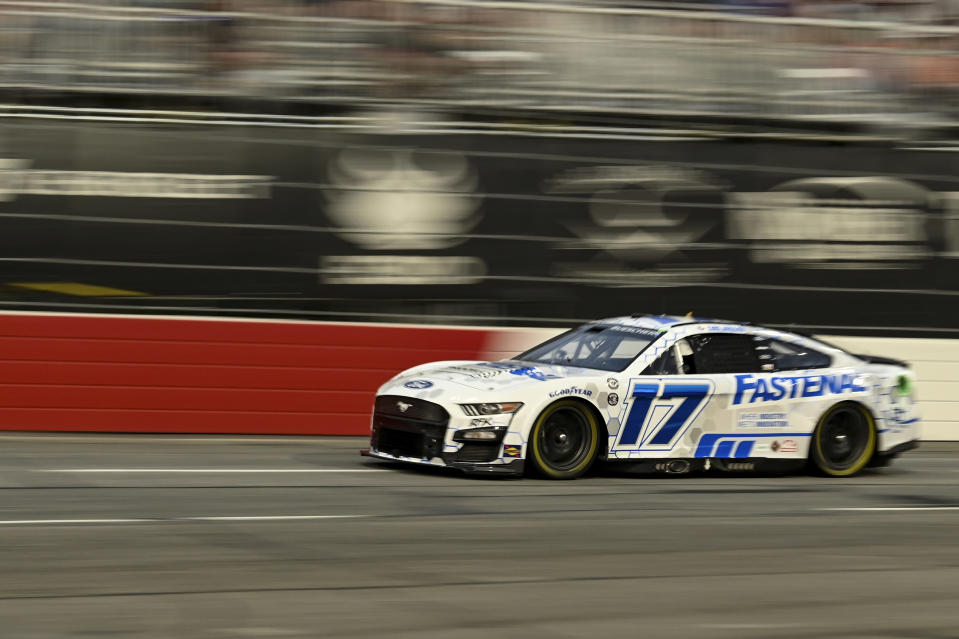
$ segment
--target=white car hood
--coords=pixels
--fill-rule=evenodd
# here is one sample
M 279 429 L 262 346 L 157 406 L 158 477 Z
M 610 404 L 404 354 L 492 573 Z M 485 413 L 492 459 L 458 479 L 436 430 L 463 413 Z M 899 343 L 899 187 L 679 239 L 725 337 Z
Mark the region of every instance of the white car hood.
M 617 374 L 601 370 L 540 364 L 510 360 L 497 362 L 464 362 L 454 361 L 429 364 L 410 369 L 391 381 L 389 385 L 409 383 L 414 380 L 449 382 L 475 390 L 488 391 L 507 389 L 555 380 L 590 377 L 603 378 Z

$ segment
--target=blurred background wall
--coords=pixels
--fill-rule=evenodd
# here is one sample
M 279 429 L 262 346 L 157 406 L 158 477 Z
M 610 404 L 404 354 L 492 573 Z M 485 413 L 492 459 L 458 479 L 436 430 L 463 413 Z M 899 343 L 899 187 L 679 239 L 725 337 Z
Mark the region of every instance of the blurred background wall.
M 451 323 L 559 324 L 626 311 L 694 312 L 823 330 L 950 333 L 959 327 L 951 310 L 959 292 L 956 154 L 957 36 L 955 2 L 860 2 L 572 3 L 388 0 L 313 2 L 209 2 L 72 3 L 1 1 L 0 6 L 0 217 L 0 305 L 13 308 L 215 314 Z
M 66 3 L 0 1 L 0 309 L 35 312 L 219 316 L 431 325 L 562 327 L 596 317 L 637 312 L 695 313 L 831 334 L 887 339 L 935 338 L 949 344 L 959 333 L 956 305 L 959 290 L 958 28 L 959 4 L 949 1 L 518 2 L 387 0 Z M 936 401 L 950 402 L 959 384 L 938 367 Z M 455 352 L 480 355 L 490 349 L 473 343 Z M 369 380 L 359 387 L 329 389 L 370 393 Z M 70 329 L 52 339 L 80 338 Z

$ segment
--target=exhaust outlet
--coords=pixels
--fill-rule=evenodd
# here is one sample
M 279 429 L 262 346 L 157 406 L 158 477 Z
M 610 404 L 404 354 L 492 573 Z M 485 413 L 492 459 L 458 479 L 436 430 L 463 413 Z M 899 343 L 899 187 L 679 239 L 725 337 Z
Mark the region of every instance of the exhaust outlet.
M 670 474 L 683 474 L 688 473 L 691 469 L 691 464 L 688 460 L 678 459 L 662 463 L 656 465 L 656 470 Z
M 691 465 L 688 460 L 673 460 L 667 464 L 667 472 L 675 474 L 682 474 L 690 471 Z

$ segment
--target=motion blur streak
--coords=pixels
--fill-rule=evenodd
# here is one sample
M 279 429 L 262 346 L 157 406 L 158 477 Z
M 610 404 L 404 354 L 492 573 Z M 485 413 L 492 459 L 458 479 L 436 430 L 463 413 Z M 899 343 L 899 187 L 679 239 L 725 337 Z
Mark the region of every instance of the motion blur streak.
M 843 481 L 797 476 L 638 477 L 601 468 L 577 482 L 494 481 L 388 466 L 357 455 L 369 439 L 283 436 L 369 434 L 373 390 L 400 370 L 429 361 L 507 358 L 571 323 L 643 311 L 738 319 L 836 334 L 857 353 L 878 352 L 912 362 L 920 384 L 925 439 L 956 439 L 959 350 L 959 4 L 951 0 L 572 0 L 568 2 L 460 0 L 0 0 L 0 430 L 118 431 L 132 435 L 0 435 L 0 639 L 303 637 L 427 639 L 708 636 L 717 639 L 953 637 L 959 624 L 955 586 L 959 581 L 957 444 L 928 444 L 886 468 Z M 236 437 L 160 437 L 144 433 L 224 433 Z
M 731 113 L 828 119 L 868 116 L 890 120 L 927 94 L 941 95 L 955 80 L 950 45 L 956 40 L 953 5 L 933 2 L 816 3 L 810 2 L 632 3 L 637 6 L 438 0 L 307 3 L 247 1 L 137 5 L 69 4 L 5 0 L 4 85 L 22 91 L 67 91 L 110 94 L 255 97 L 298 104 L 359 104 L 403 101 L 448 107 L 481 103 L 491 107 L 599 112 L 657 112 L 692 115 Z
M 131 523 L 0 526 L 0 615 L 6 636 L 23 638 L 124 635 L 152 639 L 250 636 L 246 631 L 279 637 L 488 637 L 490 633 L 537 638 L 602 634 L 609 637 L 646 636 L 749 638 L 951 636 L 959 621 L 955 605 L 957 511 L 959 474 L 952 473 L 956 444 L 928 444 L 885 469 L 843 482 L 812 477 L 644 477 L 599 470 L 593 477 L 560 485 L 533 480 L 486 481 L 427 471 L 268 476 L 240 475 L 61 476 L 34 472 L 54 458 L 73 468 L 107 467 L 119 458 L 136 467 L 180 468 L 186 456 L 202 467 L 389 469 L 355 454 L 362 442 L 355 438 L 284 442 L 221 440 L 192 441 L 91 436 L 0 437 L 6 460 L 0 472 L 5 520 L 124 520 L 163 519 Z M 298 513 L 375 516 L 326 520 L 269 518 Z M 826 508 L 909 508 L 876 512 L 822 511 Z

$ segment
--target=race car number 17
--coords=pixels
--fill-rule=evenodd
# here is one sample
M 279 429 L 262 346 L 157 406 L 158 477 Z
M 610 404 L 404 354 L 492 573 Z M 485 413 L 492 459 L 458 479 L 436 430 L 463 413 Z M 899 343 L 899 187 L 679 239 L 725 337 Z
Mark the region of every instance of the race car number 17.
M 678 437 L 699 415 L 713 393 L 713 384 L 708 380 L 699 380 L 695 382 L 644 382 L 633 384 L 631 395 L 631 401 L 625 421 L 615 446 L 617 448 L 671 447 Z

